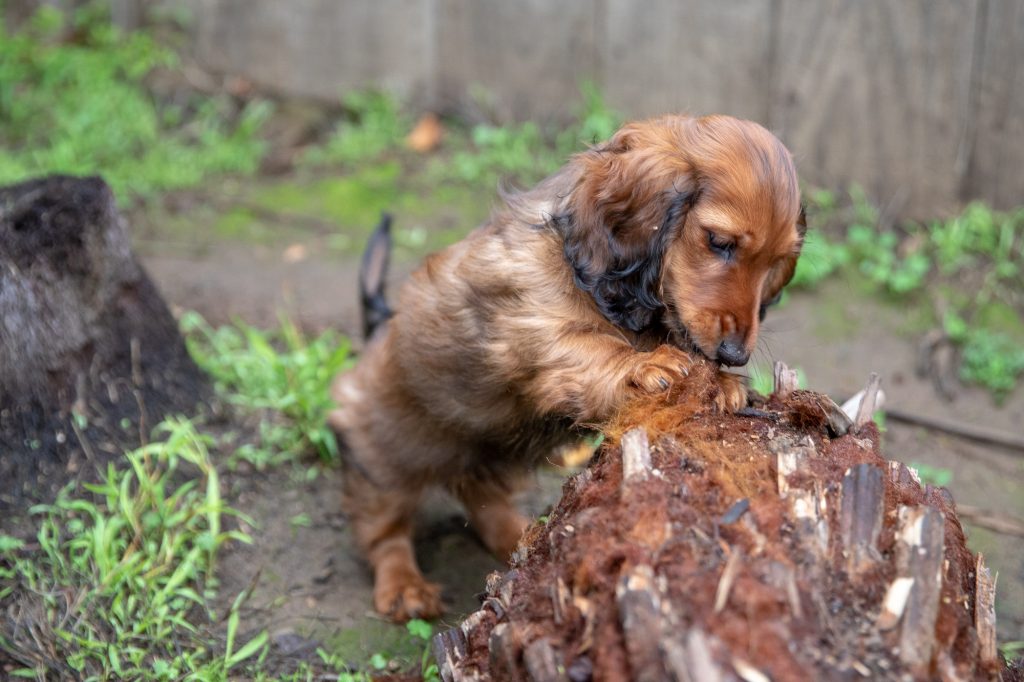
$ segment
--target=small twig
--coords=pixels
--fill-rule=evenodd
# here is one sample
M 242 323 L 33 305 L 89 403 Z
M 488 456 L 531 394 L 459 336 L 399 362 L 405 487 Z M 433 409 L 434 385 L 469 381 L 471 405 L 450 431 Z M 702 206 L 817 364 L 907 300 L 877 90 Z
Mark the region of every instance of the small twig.
M 996 582 L 998 575 L 993 579 L 989 569 L 985 565 L 983 556 L 979 552 L 975 566 L 975 626 L 978 634 L 980 659 L 987 665 L 998 665 L 995 605 Z
M 967 505 L 957 504 L 957 512 L 960 518 L 965 520 L 974 525 L 1004 535 L 1009 535 L 1024 538 L 1024 520 L 1019 519 L 1012 516 Z
M 136 401 L 139 410 L 138 433 L 141 447 L 148 445 L 146 412 L 145 403 L 142 391 L 136 389 L 132 391 Z
M 89 461 L 94 463 L 98 461 L 90 444 L 84 433 L 80 428 L 77 422 L 77 413 L 73 413 L 70 420 L 73 430 Z
M 745 407 L 736 411 L 735 414 L 739 416 L 766 420 L 776 422 L 780 421 L 781 417 L 778 413 L 763 410 L 751 407 Z
M 1024 452 L 1024 436 L 1009 433 L 926 415 L 912 413 L 896 408 L 887 408 L 886 413 L 887 418 L 904 423 L 912 424 L 939 431 L 970 440 L 996 445 Z
M 261 576 L 263 567 L 259 566 L 251 578 L 249 582 L 236 599 L 239 609 L 244 603 L 250 599 L 258 583 Z M 227 609 L 218 622 L 223 623 L 230 617 L 231 609 Z
M 143 386 L 143 375 L 141 367 L 141 344 L 138 338 L 133 336 L 130 340 L 130 347 L 131 369 L 132 380 L 135 387 L 141 389 Z
M 715 613 L 720 613 L 727 603 L 735 579 L 740 567 L 740 562 L 742 558 L 742 550 L 736 546 L 728 557 L 717 587 L 714 608 Z
M 133 386 L 132 391 L 139 410 L 138 431 L 140 443 L 143 447 L 148 444 L 147 429 L 147 416 L 143 394 L 144 377 L 141 364 L 141 345 L 138 337 L 131 337 L 130 342 L 131 370 Z

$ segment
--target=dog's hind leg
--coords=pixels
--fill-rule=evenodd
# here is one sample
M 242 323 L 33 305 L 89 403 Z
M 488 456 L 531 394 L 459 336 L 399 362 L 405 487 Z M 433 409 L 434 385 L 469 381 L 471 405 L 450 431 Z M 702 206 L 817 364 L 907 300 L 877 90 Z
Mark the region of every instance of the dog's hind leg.
M 450 490 L 464 505 L 471 524 L 486 546 L 495 556 L 504 561 L 508 561 L 515 550 L 524 530 L 530 525 L 530 520 L 519 511 L 514 502 L 514 495 L 518 487 L 507 479 L 498 480 L 485 478 L 465 477 L 450 485 Z
M 443 612 L 439 586 L 426 581 L 416 562 L 412 538 L 414 515 L 421 496 L 421 490 L 382 490 L 352 468 L 346 472 L 343 501 L 356 541 L 367 557 L 374 573 L 374 603 L 378 612 L 400 622 L 415 618 L 434 618 Z

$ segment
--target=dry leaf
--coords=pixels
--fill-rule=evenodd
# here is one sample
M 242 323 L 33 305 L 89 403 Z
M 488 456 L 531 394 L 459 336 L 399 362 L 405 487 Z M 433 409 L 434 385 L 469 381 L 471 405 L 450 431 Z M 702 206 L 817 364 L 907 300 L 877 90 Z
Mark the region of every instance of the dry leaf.
M 292 264 L 300 262 L 306 259 L 308 255 L 308 251 L 305 245 L 298 242 L 287 247 L 282 254 L 282 260 L 286 263 Z
M 436 114 L 429 112 L 422 116 L 405 140 L 407 146 L 416 152 L 423 153 L 431 151 L 439 144 L 444 132 L 442 124 Z

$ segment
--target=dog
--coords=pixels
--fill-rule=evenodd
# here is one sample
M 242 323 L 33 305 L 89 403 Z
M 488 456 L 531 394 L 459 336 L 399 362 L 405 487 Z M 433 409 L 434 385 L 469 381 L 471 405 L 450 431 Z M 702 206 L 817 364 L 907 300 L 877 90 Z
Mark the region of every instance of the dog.
M 695 117 L 672 115 L 625 125 L 605 143 L 573 156 L 561 169 L 526 192 L 502 192 L 503 206 L 462 241 L 428 257 L 403 286 L 393 316 L 383 300 L 388 218 L 367 253 L 360 279 L 370 338 L 355 368 L 339 375 L 331 387 L 336 406 L 327 419 L 347 446 L 343 501 L 357 543 L 374 571 L 374 607 L 394 620 L 435 617 L 443 611 L 439 587 L 426 581 L 416 563 L 412 541 L 413 521 L 420 497 L 429 486 L 443 486 L 464 504 L 471 525 L 492 553 L 507 560 L 528 523 L 512 501 L 535 462 L 572 436 L 574 426 L 601 423 L 634 396 L 667 391 L 698 360 L 736 367 L 746 363 L 755 345 L 761 319 L 793 274 L 806 228 L 792 156 L 778 139 L 758 124 L 725 116 Z M 741 377 L 717 368 L 718 390 L 709 409 L 736 410 L 746 405 L 747 390 Z

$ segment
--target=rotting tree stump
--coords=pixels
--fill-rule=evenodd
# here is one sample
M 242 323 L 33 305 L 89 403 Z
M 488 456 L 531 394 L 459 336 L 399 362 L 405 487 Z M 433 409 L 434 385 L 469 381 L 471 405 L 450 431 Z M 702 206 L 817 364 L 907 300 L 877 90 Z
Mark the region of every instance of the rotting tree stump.
M 132 253 L 126 226 L 108 186 L 101 179 L 55 176 L 0 188 L 0 482 L 0 509 L 25 507 L 23 503 L 49 499 L 64 482 L 143 443 L 152 427 L 169 413 L 190 412 L 210 393 L 206 378 L 189 357 L 167 305 Z
M 527 532 L 508 572 L 489 576 L 482 606 L 457 627 L 434 637 L 434 650 L 444 680 L 676 680 L 685 682 L 847 680 L 1021 680 L 1020 668 L 1008 668 L 996 651 L 993 580 L 981 557 L 970 554 L 949 491 L 920 484 L 913 471 L 880 455 L 878 430 L 870 418 L 879 392 L 876 376 L 847 415 L 826 396 L 795 389 L 795 377 L 783 366 L 776 367 L 776 393 L 740 414 L 718 415 L 707 412 L 712 368 L 697 371 L 670 395 L 631 406 L 606 431 L 606 444 L 588 468 L 565 483 L 563 496 L 547 520 Z

